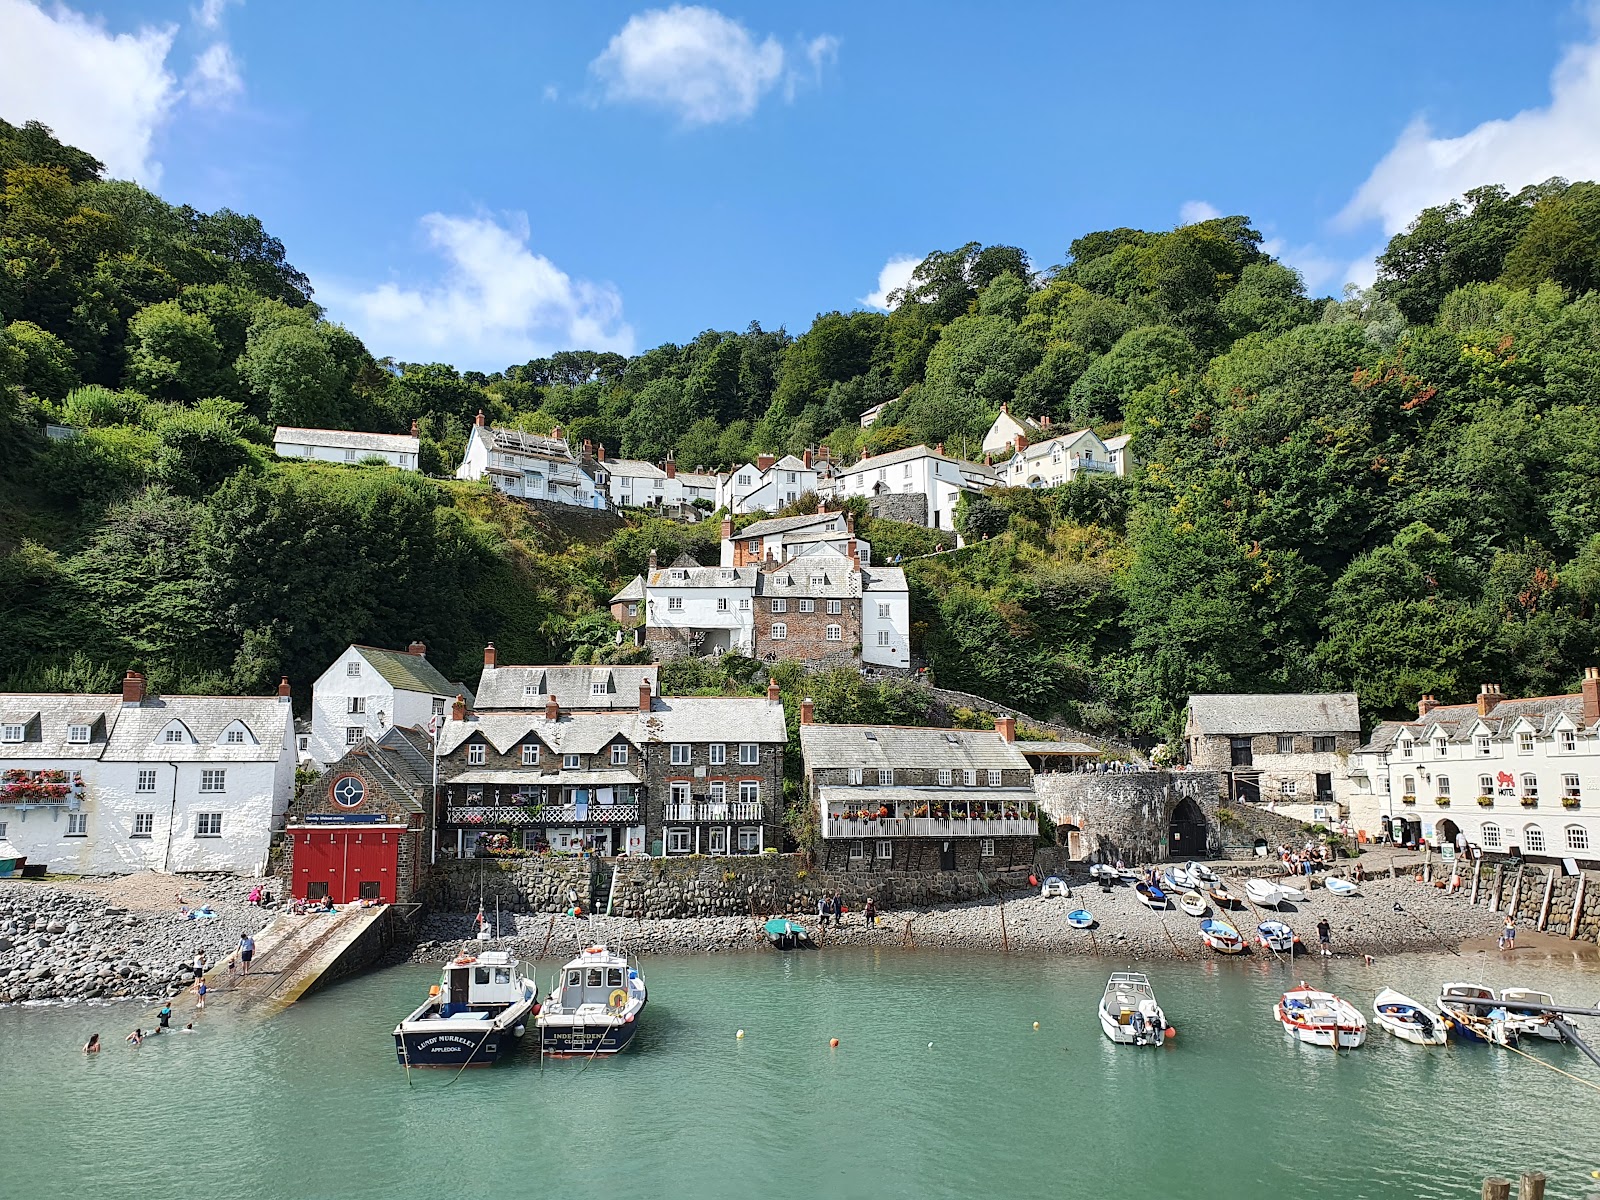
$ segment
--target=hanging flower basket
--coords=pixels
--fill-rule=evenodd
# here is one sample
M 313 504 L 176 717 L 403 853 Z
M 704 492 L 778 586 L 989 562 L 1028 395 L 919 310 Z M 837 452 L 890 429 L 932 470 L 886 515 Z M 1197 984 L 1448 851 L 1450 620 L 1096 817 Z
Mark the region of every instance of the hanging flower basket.
M 1412 795 L 1407 795 L 1402 797 L 1402 804 L 1409 806 L 1414 806 L 1416 803 L 1416 797 Z
M 1438 807 L 1445 808 L 1450 807 L 1451 801 L 1449 797 L 1436 797 L 1435 801 Z
M 1534 808 L 1537 804 L 1537 798 L 1526 796 L 1521 798 L 1520 802 L 1522 807 L 1527 808 Z
M 1482 807 L 1491 807 L 1495 801 L 1493 795 L 1481 795 L 1477 797 L 1477 803 Z
M 1579 808 L 1581 802 L 1579 797 L 1564 797 L 1562 800 L 1563 807 L 1567 809 L 1575 809 Z

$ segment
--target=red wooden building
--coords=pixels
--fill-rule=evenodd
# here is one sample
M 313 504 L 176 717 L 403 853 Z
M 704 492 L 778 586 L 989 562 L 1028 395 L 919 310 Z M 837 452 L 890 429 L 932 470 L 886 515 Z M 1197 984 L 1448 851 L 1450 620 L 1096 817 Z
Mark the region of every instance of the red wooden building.
M 338 905 L 362 898 L 398 904 L 411 901 L 420 887 L 429 858 L 432 826 L 431 741 L 419 730 L 390 728 L 378 741 L 363 740 L 301 791 L 290 811 L 286 836 L 291 852 L 293 897 L 315 900 L 327 897 Z

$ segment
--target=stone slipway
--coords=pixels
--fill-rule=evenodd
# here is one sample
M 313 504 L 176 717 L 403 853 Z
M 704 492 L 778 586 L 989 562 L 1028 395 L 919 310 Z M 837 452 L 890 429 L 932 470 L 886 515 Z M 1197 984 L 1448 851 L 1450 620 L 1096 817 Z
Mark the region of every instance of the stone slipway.
M 215 967 L 206 975 L 211 1004 L 220 999 L 237 1011 L 271 1016 L 323 984 L 368 965 L 377 958 L 392 939 L 393 908 L 386 906 L 313 915 L 281 914 L 256 936 L 256 951 L 249 975 L 229 971 L 226 966 Z

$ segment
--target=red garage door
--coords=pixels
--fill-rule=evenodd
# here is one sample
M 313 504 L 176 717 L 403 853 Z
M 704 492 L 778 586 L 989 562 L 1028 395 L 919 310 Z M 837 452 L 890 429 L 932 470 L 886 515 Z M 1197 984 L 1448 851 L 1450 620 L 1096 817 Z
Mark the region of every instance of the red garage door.
M 303 827 L 294 829 L 293 890 L 296 897 L 314 899 L 327 895 L 338 905 L 360 898 L 395 903 L 399 840 L 404 831 L 399 828 L 354 827 Z

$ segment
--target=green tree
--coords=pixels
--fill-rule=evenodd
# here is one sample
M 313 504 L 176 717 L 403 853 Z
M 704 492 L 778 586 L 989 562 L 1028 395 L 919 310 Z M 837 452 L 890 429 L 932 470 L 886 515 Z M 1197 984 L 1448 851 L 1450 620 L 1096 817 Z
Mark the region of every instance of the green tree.
M 218 381 L 218 374 L 222 361 L 222 347 L 211 321 L 203 314 L 186 312 L 178 302 L 168 301 L 141 309 L 128 324 L 126 379 L 130 386 L 160 398 L 189 403 L 211 393 Z

